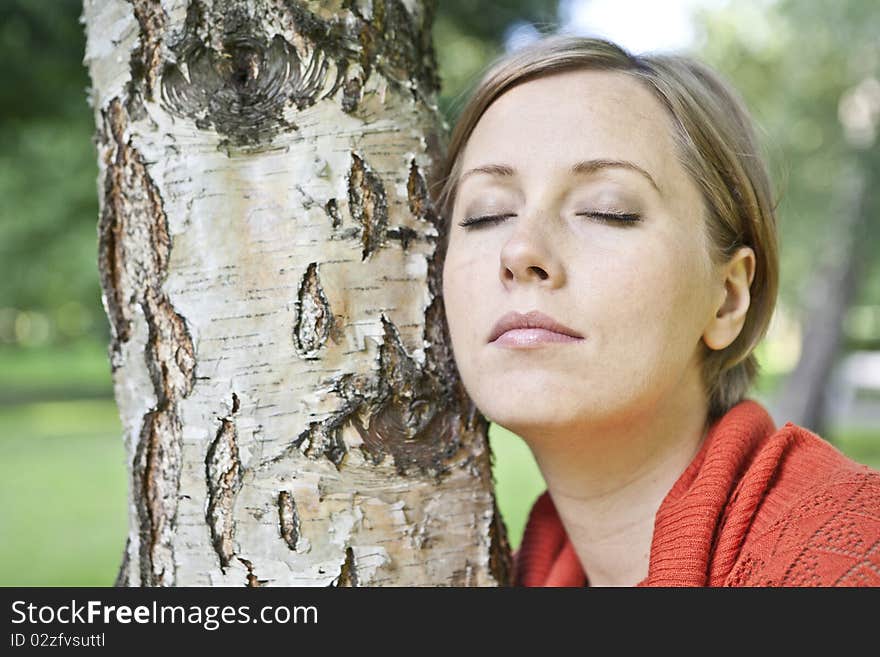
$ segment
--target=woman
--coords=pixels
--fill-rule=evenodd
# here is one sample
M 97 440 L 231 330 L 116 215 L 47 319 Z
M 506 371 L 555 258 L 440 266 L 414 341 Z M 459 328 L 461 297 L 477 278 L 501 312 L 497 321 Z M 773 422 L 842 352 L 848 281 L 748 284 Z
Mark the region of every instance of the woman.
M 533 506 L 515 562 L 518 586 L 732 585 L 880 585 L 880 473 L 850 460 L 814 434 L 789 422 L 777 430 L 764 406 L 745 396 L 759 369 L 752 350 L 765 333 L 775 305 L 778 277 L 776 224 L 770 184 L 746 110 L 734 92 L 707 67 L 684 57 L 635 57 L 606 41 L 567 36 L 547 37 L 496 62 L 473 93 L 452 133 L 443 187 L 436 200 L 448 227 L 442 292 L 454 355 L 464 386 L 483 415 L 525 439 L 548 486 Z

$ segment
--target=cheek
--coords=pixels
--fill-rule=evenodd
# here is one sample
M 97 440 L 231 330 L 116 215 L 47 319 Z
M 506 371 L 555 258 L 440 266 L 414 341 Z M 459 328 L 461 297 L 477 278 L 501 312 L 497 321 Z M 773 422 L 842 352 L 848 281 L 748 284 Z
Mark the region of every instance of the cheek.
M 705 284 L 692 261 L 694 255 L 687 250 L 667 245 L 660 248 L 655 243 L 638 249 L 596 270 L 592 275 L 597 285 L 595 292 L 605 310 L 600 317 L 602 338 L 611 354 L 622 363 L 631 363 L 634 367 L 639 360 L 644 367 L 652 362 L 660 366 L 688 358 L 701 332 L 698 328 L 704 295 L 701 287 Z
M 460 344 L 464 341 L 473 339 L 474 326 L 473 315 L 477 306 L 475 300 L 484 273 L 477 271 L 478 261 L 470 257 L 465 257 L 454 249 L 448 251 L 444 262 L 442 291 L 445 310 L 450 331 L 450 336 L 454 343 Z

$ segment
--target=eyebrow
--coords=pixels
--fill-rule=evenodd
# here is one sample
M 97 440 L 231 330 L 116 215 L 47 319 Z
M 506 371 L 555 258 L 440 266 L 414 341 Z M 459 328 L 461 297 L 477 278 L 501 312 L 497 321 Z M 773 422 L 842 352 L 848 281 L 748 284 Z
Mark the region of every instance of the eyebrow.
M 643 168 L 631 162 L 625 160 L 603 159 L 593 159 L 576 162 L 569 169 L 569 174 L 574 175 L 585 173 L 590 173 L 607 168 L 624 168 L 635 172 L 646 178 L 658 193 L 663 194 L 653 177 Z M 462 174 L 459 179 L 459 186 L 467 177 L 480 173 L 497 176 L 508 177 L 515 176 L 517 172 L 515 168 L 502 164 L 488 164 L 472 168 Z

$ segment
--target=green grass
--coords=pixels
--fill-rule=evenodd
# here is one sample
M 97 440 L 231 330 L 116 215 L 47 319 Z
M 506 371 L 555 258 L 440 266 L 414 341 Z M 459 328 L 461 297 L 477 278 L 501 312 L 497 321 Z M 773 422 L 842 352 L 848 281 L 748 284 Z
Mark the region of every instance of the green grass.
M 0 438 L 3 456 L 0 468 L 0 586 L 112 586 L 121 559 L 127 528 L 127 485 L 121 428 L 114 401 L 85 400 L 72 402 L 49 402 L 0 407 Z
M 880 429 L 839 429 L 828 434 L 825 438 L 841 451 L 852 459 L 860 463 L 865 464 L 880 471 Z
M 519 546 L 530 509 L 536 498 L 546 487 L 544 480 L 527 445 L 521 438 L 495 423 L 490 425 L 489 439 L 493 454 L 493 474 L 496 484 L 496 497 L 499 509 L 507 527 L 508 539 L 513 549 Z
M 93 341 L 83 341 L 64 347 L 17 348 L 8 345 L 0 347 L 0 403 L 24 402 L 45 399 L 59 399 L 106 398 L 113 395 L 111 372 L 106 346 Z

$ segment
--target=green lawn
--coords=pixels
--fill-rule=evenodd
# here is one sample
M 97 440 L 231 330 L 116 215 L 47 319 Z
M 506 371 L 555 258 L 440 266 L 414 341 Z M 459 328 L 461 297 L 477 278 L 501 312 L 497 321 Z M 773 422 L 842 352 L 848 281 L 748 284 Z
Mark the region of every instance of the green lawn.
M 107 586 L 113 584 L 122 553 L 127 528 L 125 463 L 120 424 L 114 401 L 85 400 L 26 404 L 0 407 L 0 438 L 3 456 L 0 468 L 0 586 Z
M 529 511 L 534 501 L 546 487 L 542 476 L 526 443 L 516 435 L 494 423 L 490 425 L 489 438 L 494 457 L 493 464 L 493 473 L 496 484 L 496 497 L 499 509 L 507 527 L 509 540 L 513 549 L 519 546 Z
M 880 470 L 880 428 L 875 429 L 842 429 L 829 433 L 826 438 L 842 451 L 855 461 L 868 465 L 875 469 Z
M 64 347 L 16 348 L 7 345 L 0 347 L 0 404 L 18 403 L 36 399 L 65 399 L 106 398 L 113 395 L 109 361 L 106 347 L 91 341 L 83 341 Z

